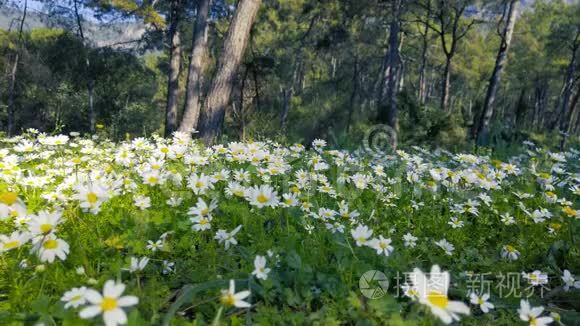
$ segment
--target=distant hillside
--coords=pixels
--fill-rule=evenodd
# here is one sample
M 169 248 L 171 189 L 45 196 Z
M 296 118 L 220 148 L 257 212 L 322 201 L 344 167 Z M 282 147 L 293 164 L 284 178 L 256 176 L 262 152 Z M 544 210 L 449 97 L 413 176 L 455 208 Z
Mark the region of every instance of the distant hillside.
M 145 33 L 145 25 L 138 23 L 128 23 L 98 24 L 85 21 L 82 23 L 85 35 L 94 45 L 99 47 L 112 45 L 139 39 Z M 76 23 L 72 18 L 68 18 L 64 16 L 49 16 L 42 13 L 29 11 L 25 23 L 25 27 L 27 30 L 44 27 L 53 28 L 62 28 L 76 30 Z M 0 7 L 0 29 L 7 30 L 11 28 L 13 30 L 17 28 L 17 23 L 21 17 L 22 12 L 16 8 Z M 118 45 L 115 47 L 123 47 L 123 45 Z

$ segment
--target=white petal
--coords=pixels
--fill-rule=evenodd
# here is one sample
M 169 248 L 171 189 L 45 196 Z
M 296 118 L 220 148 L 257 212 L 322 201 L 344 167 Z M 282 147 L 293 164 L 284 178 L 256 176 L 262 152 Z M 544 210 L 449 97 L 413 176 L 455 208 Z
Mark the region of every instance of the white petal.
M 103 294 L 106 297 L 118 298 L 123 292 L 126 286 L 122 283 L 115 283 L 114 281 L 110 280 L 105 283 Z
M 448 310 L 452 312 L 464 314 L 468 315 L 470 314 L 470 310 L 468 306 L 462 302 L 460 301 L 451 301 L 448 303 L 447 310 Z
M 240 300 L 235 302 L 235 306 L 239 308 L 246 308 L 251 306 L 252 305 L 244 301 L 243 301 Z
M 96 304 L 100 304 L 103 298 L 102 297 L 100 293 L 92 289 L 87 289 L 85 293 L 85 298 L 91 303 Z
M 106 325 L 109 326 L 115 326 L 118 324 L 125 324 L 127 321 L 127 317 L 125 313 L 122 309 L 118 308 L 117 308 L 110 311 L 105 312 L 103 315 L 103 321 L 104 319 Z
M 120 298 L 119 298 L 117 302 L 118 305 L 122 307 L 126 307 L 131 306 L 138 304 L 139 300 L 138 297 L 134 296 L 124 296 Z
M 93 305 L 95 306 L 89 306 L 80 311 L 79 316 L 84 319 L 92 318 L 96 316 L 102 312 L 101 307 L 97 305 Z
M 446 324 L 450 324 L 453 320 L 452 316 L 446 311 L 446 310 L 435 307 L 432 307 L 431 312 L 434 314 L 438 317 Z
M 250 291 L 249 291 L 245 290 L 247 291 L 242 291 L 238 293 L 234 294 L 234 298 L 238 299 L 239 300 L 243 299 L 249 296 L 250 295 Z

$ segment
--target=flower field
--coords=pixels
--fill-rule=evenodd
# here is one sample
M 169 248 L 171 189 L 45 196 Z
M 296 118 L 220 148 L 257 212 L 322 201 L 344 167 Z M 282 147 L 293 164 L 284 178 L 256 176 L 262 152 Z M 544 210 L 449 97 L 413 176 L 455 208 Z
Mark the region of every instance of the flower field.
M 90 325 L 95 324 L 118 325 L 291 324 L 431 325 L 455 323 L 478 325 L 513 325 L 580 324 L 580 228 L 578 200 L 580 194 L 579 151 L 552 152 L 527 142 L 511 157 L 489 157 L 413 147 L 385 156 L 328 149 L 325 142 L 317 139 L 308 150 L 300 145 L 286 146 L 270 142 L 232 143 L 206 148 L 178 133 L 172 138 L 140 138 L 121 143 L 65 135 L 49 136 L 33 132 L 3 141 L 0 153 L 0 324 Z

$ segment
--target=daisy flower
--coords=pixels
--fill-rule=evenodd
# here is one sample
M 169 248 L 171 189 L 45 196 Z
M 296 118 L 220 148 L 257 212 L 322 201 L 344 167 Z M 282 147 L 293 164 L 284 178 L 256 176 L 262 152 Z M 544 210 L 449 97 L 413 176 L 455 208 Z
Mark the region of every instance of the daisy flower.
M 18 248 L 23 245 L 27 243 L 30 238 L 30 234 L 26 232 L 13 231 L 9 236 L 0 234 L 0 253 L 14 249 Z
M 134 199 L 134 203 L 135 207 L 140 208 L 138 209 L 144 210 L 150 207 L 151 207 L 151 200 L 149 197 L 145 196 L 137 195 Z
M 563 271 L 563 276 L 561 277 L 564 283 L 563 287 L 565 291 L 567 291 L 572 287 L 578 289 L 580 289 L 580 281 L 576 281 L 574 275 L 570 273 L 571 272 L 567 269 Z
M 389 238 L 385 238 L 381 235 L 379 235 L 379 238 L 375 238 L 371 240 L 367 243 L 368 246 L 376 250 L 377 254 L 379 255 L 383 255 L 388 256 L 393 252 L 394 248 L 390 245 L 393 241 Z
M 360 224 L 353 230 L 351 230 L 351 234 L 356 243 L 359 247 L 367 244 L 367 240 L 372 236 L 373 230 L 369 229 L 367 226 Z
M 520 252 L 513 247 L 514 246 L 508 244 L 502 247 L 501 256 L 502 258 L 507 259 L 511 261 L 514 261 L 518 259 L 520 255 Z
M 460 320 L 459 314 L 469 315 L 470 311 L 469 307 L 461 301 L 450 301 L 447 295 L 450 280 L 448 271 L 442 272 L 437 264 L 431 267 L 431 272 L 428 277 L 419 269 L 415 268 L 411 275 L 411 279 L 414 287 L 418 293 L 417 297 L 420 303 L 428 306 L 433 314 L 446 324 L 449 324 L 455 320 Z
M 205 194 L 209 190 L 214 188 L 213 184 L 215 180 L 208 176 L 202 173 L 201 175 L 193 174 L 188 178 L 188 186 L 196 195 Z
M 406 233 L 403 237 L 404 242 L 404 246 L 412 248 L 416 246 L 416 241 L 419 239 L 410 233 Z
M 104 284 L 103 294 L 91 289 L 86 290 L 85 296 L 90 305 L 79 312 L 80 317 L 84 319 L 90 319 L 102 314 L 104 322 L 106 326 L 112 326 L 121 325 L 127 323 L 127 316 L 123 308 L 129 307 L 138 304 L 139 300 L 136 296 L 121 296 L 125 289 L 125 285 L 122 283 L 117 283 L 113 280 L 109 280 Z
M 28 223 L 28 228 L 32 235 L 37 236 L 44 236 L 53 232 L 60 221 L 62 214 L 59 212 L 55 212 L 51 213 L 43 210 L 36 215 L 31 215 L 31 219 Z
M 476 294 L 472 292 L 470 295 L 470 302 L 475 305 L 479 306 L 483 313 L 488 313 L 490 309 L 494 309 L 494 305 L 492 303 L 488 302 L 489 298 L 489 294 L 487 293 L 482 294 L 484 295 L 479 296 Z
M 61 301 L 65 302 L 65 306 L 64 304 L 65 309 L 72 307 L 72 308 L 76 308 L 86 303 L 86 299 L 85 295 L 87 288 L 83 286 L 83 287 L 78 288 L 74 288 L 64 293 L 64 294 L 61 299 Z
M 154 252 L 163 248 L 164 247 L 164 243 L 162 240 L 158 240 L 155 242 L 151 241 L 153 240 L 149 240 L 148 239 L 146 248 Z
M 522 321 L 530 322 L 530 326 L 543 326 L 548 325 L 553 322 L 553 317 L 539 317 L 544 310 L 544 306 L 535 307 L 531 307 L 529 301 L 521 299 L 520 303 L 520 307 L 518 310 L 519 316 Z
M 523 278 L 527 279 L 529 283 L 533 285 L 534 286 L 546 284 L 548 283 L 548 275 L 538 270 L 536 270 L 530 273 L 526 273 L 522 272 L 522 274 Z
M 230 280 L 230 285 L 228 290 L 222 290 L 222 295 L 220 299 L 221 303 L 225 305 L 232 306 L 239 308 L 247 308 L 251 306 L 251 304 L 242 300 L 250 296 L 250 291 L 242 291 L 235 294 L 235 284 L 234 280 Z
M 123 269 L 128 271 L 131 273 L 144 270 L 144 269 L 147 265 L 150 259 L 147 257 L 143 257 L 140 259 L 136 257 L 131 257 L 130 267 L 128 268 L 123 268 Z
M 266 280 L 268 276 L 268 274 L 271 270 L 270 268 L 266 268 L 266 257 L 257 255 L 255 258 L 254 263 L 255 268 L 253 272 L 252 271 L 252 275 L 254 275 L 259 279 Z
M 43 241 L 36 246 L 36 250 L 41 262 L 53 263 L 56 257 L 64 261 L 69 253 L 69 245 L 63 240 L 57 238 L 54 234 L 50 234 L 45 236 Z
M 438 246 L 445 251 L 445 254 L 450 256 L 454 253 L 453 252 L 455 249 L 454 245 L 449 242 L 445 239 L 443 239 L 436 242 L 434 243 Z
M 89 211 L 94 214 L 96 214 L 100 211 L 100 207 L 103 202 L 109 197 L 105 186 L 98 183 L 92 183 L 94 184 L 83 186 L 77 186 L 77 192 L 75 195 L 75 199 L 79 200 L 81 208 L 85 211 Z
M 272 187 L 268 185 L 264 185 L 257 187 L 257 186 L 247 189 L 245 195 L 250 204 L 259 208 L 268 207 L 276 207 L 279 202 L 276 191 Z
M 242 226 L 243 225 L 240 225 L 230 232 L 228 232 L 225 230 L 220 229 L 216 234 L 214 238 L 214 239 L 218 240 L 219 243 L 224 243 L 226 251 L 230 248 L 230 245 L 237 245 L 237 241 L 234 237 L 240 230 Z

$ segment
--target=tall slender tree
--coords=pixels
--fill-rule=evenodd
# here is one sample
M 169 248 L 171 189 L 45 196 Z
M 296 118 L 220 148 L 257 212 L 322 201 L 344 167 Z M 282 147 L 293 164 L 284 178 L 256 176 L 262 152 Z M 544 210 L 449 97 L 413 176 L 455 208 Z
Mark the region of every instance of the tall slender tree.
M 23 42 L 23 32 L 24 24 L 26 19 L 28 8 L 28 0 L 25 0 L 23 10 L 22 17 L 19 23 L 18 36 L 18 41 L 15 52 L 14 57 L 10 71 L 7 112 L 8 118 L 7 133 L 10 137 L 14 134 L 15 124 L 15 100 L 16 84 L 18 69 L 21 53 L 24 47 Z
M 237 72 L 249 39 L 251 29 L 256 17 L 261 4 L 261 0 L 240 0 L 224 41 L 223 52 L 218 61 L 217 70 L 208 94 L 205 101 L 201 115 L 200 136 L 206 144 L 210 144 L 214 142 L 220 134 L 222 129 L 225 116 L 226 108 L 229 104 L 233 86 L 234 78 Z
M 170 21 L 168 30 L 169 52 L 170 61 L 169 62 L 167 93 L 166 110 L 165 129 L 165 136 L 170 136 L 177 128 L 178 111 L 179 79 L 181 63 L 181 45 L 179 25 L 181 7 L 181 0 L 171 0 L 170 5 Z
M 442 48 L 445 58 L 445 62 L 441 80 L 441 98 L 440 107 L 444 112 L 448 109 L 450 93 L 450 85 L 452 69 L 452 60 L 456 54 L 460 40 L 465 37 L 477 21 L 474 17 L 469 22 L 464 23 L 465 18 L 464 16 L 466 8 L 471 4 L 469 0 L 441 0 L 436 2 L 436 7 L 433 12 L 435 24 L 433 24 L 428 20 L 424 21 L 440 38 Z
M 179 127 L 179 131 L 184 132 L 191 132 L 197 128 L 199 120 L 201 103 L 200 104 L 203 83 L 204 61 L 207 51 L 207 30 L 209 9 L 211 5 L 211 0 L 198 0 L 196 8 L 197 15 L 193 33 L 192 43 L 186 88 L 186 93 L 184 114 Z
M 379 103 L 378 121 L 386 124 L 392 129 L 391 140 L 391 146 L 396 149 L 397 145 L 398 120 L 397 97 L 397 93 L 398 89 L 397 84 L 399 73 L 400 64 L 399 37 L 400 31 L 402 4 L 402 0 L 392 0 L 392 16 L 389 25 L 388 49 L 386 57 L 386 62 L 385 73 L 388 74 L 385 79 L 383 87 L 381 91 L 381 98 L 388 102 L 384 106 L 382 99 Z
M 490 78 L 482 113 L 478 126 L 476 141 L 478 145 L 483 145 L 488 142 L 489 128 L 490 122 L 493 115 L 496 97 L 500 85 L 501 75 L 507 60 L 507 56 L 516 22 L 519 0 L 511 0 L 505 3 L 504 9 L 498 27 L 504 24 L 502 31 L 498 33 L 501 39 L 493 72 Z

